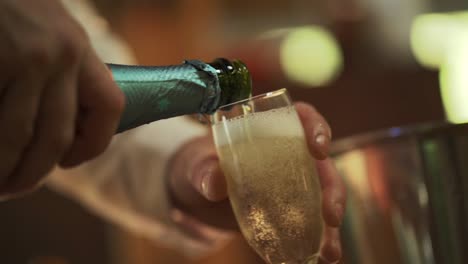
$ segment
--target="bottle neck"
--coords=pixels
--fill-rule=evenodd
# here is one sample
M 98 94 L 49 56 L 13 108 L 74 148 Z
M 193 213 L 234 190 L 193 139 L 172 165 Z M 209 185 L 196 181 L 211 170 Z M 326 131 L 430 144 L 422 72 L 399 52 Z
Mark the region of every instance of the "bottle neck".
M 218 58 L 209 65 L 216 69 L 218 77 L 221 90 L 220 102 L 218 107 L 236 102 L 250 97 L 252 93 L 252 83 L 250 74 L 245 64 L 239 60 L 235 60 L 231 61 L 223 58 Z
M 115 81 L 126 97 L 126 105 L 119 124 L 118 132 L 120 132 L 145 124 L 161 119 L 182 115 L 196 113 L 211 114 L 220 107 L 249 97 L 252 89 L 250 75 L 245 65 L 239 61 L 231 61 L 224 59 L 216 59 L 208 68 L 206 63 L 199 61 L 187 61 L 181 65 L 153 67 L 149 66 L 109 65 Z

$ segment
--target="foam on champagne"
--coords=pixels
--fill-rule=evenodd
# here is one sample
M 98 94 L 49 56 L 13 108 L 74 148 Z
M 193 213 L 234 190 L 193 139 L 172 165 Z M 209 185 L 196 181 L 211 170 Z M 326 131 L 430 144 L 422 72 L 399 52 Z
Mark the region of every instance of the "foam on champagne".
M 266 138 L 279 136 L 286 137 L 303 137 L 303 130 L 298 119 L 298 117 L 294 107 L 290 106 L 271 110 L 263 112 L 250 113 L 233 119 L 221 121 L 213 126 L 215 141 L 217 146 L 223 146 L 231 143 L 242 142 L 251 137 L 260 138 Z

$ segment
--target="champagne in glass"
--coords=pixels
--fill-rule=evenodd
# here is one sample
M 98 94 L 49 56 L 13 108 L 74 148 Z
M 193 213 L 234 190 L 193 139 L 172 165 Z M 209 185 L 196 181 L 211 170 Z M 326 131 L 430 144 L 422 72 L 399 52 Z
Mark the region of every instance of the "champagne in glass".
M 300 121 L 286 90 L 282 90 L 254 97 L 220 109 L 214 114 L 212 129 L 222 168 L 226 176 L 230 200 L 242 233 L 252 248 L 267 262 L 273 264 L 290 264 L 317 263 L 322 234 L 321 199 L 321 189 L 314 162 L 308 150 Z

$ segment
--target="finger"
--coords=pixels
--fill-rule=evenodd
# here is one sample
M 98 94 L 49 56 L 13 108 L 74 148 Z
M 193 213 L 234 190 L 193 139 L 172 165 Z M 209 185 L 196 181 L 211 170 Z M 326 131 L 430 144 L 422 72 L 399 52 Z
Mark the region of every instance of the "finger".
M 326 227 L 324 231 L 324 236 L 323 241 L 320 252 L 321 258 L 320 264 L 321 263 L 334 263 L 341 259 L 342 255 L 342 251 L 341 247 L 339 229 L 336 228 Z
M 332 135 L 331 130 L 327 122 L 311 105 L 304 103 L 296 103 L 295 105 L 299 117 L 304 129 L 305 134 L 309 149 L 312 155 L 317 159 L 325 159 L 328 155 L 329 147 Z
M 69 151 L 61 163 L 62 166 L 67 167 L 75 166 L 83 162 L 95 157 L 104 151 L 108 145 L 117 128 L 124 105 L 124 97 L 120 90 L 112 80 L 108 71 L 104 65 L 98 58 L 94 51 L 91 51 L 84 57 L 79 74 L 78 79 L 79 84 L 78 91 L 80 113 L 80 117 L 77 124 L 75 140 Z
M 237 224 L 228 199 L 225 179 L 220 167 L 212 139 L 209 136 L 195 139 L 181 148 L 181 152 L 176 154 L 169 167 L 169 186 L 175 206 L 195 217 L 201 221 L 214 226 L 227 229 L 237 229 Z
M 0 165 L 0 193 L 1 187 L 7 180 L 20 160 L 24 150 L 32 138 L 34 133 L 35 120 L 36 118 L 43 86 L 44 84 L 41 76 L 31 71 L 25 71 L 25 75 L 18 78 L 5 89 L 0 104 L 0 123 L 3 127 L 0 130 L 0 156 L 1 160 Z
M 317 170 L 320 180 L 322 191 L 322 211 L 323 217 L 327 225 L 334 227 L 338 227 L 341 225 L 344 214 L 346 197 L 346 190 L 344 184 L 335 167 L 331 159 L 324 159 L 326 160 L 316 161 Z
M 43 93 L 39 113 L 36 124 L 35 136 L 23 155 L 21 162 L 21 166 L 18 166 L 8 183 L 8 191 L 16 193 L 29 190 L 36 186 L 47 174 L 61 158 L 71 144 L 74 135 L 77 98 L 76 89 L 76 71 L 69 71 L 67 73 L 57 76 L 55 80 L 51 81 Z

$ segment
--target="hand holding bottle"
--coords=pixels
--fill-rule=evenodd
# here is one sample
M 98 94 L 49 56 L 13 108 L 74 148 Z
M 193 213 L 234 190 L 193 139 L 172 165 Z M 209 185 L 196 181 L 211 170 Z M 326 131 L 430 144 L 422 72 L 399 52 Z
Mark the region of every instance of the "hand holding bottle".
M 26 191 L 33 187 L 59 162 L 66 167 L 76 165 L 96 156 L 105 149 L 116 129 L 124 103 L 124 99 L 120 91 L 114 83 L 102 62 L 96 56 L 83 30 L 69 15 L 57 0 L 39 0 L 35 1 L 17 0 L 0 0 L 0 32 L 2 39 L 0 46 L 0 65 L 2 74 L 0 80 L 0 122 L 2 126 L 0 133 L 0 195 L 11 194 Z
M 226 183 L 219 164 L 214 144 L 211 135 L 193 140 L 182 148 L 174 157 L 169 168 L 169 185 L 175 206 L 188 214 L 193 216 L 205 223 L 224 229 L 237 229 L 237 224 L 227 197 Z M 341 251 L 338 228 L 341 224 L 344 212 L 345 196 L 345 189 L 331 161 L 327 156 L 331 135 L 330 129 L 324 118 L 310 105 L 302 103 L 297 103 L 296 108 L 304 129 L 310 153 L 317 161 L 317 168 L 322 186 L 323 200 L 323 216 L 326 225 L 324 241 L 322 245 L 321 254 L 323 263 L 334 262 L 341 258 Z

